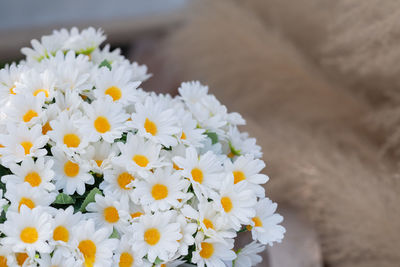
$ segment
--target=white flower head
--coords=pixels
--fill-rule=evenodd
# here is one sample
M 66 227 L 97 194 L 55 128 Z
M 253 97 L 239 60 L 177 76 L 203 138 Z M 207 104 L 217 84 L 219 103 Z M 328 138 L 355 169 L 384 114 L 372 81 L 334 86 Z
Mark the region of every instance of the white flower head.
M 153 211 L 161 210 L 163 211 L 168 210 L 172 207 L 177 207 L 182 199 L 186 198 L 187 193 L 186 192 L 189 186 L 189 181 L 180 176 L 179 172 L 172 172 L 172 167 L 166 167 L 164 168 L 157 168 L 154 173 L 151 173 L 145 180 L 135 183 L 136 188 L 134 192 L 140 200 L 141 205 L 147 206 Z
M 113 143 L 115 139 L 121 138 L 122 134 L 126 129 L 125 123 L 130 116 L 124 112 L 122 105 L 113 102 L 111 98 L 104 98 L 99 100 L 94 101 L 90 104 L 86 103 L 84 105 L 84 112 L 86 115 L 79 123 L 81 129 L 88 135 L 88 139 L 92 142 L 96 142 L 100 140 L 100 138 L 109 143 Z
M 257 240 L 263 244 L 273 245 L 274 241 L 280 243 L 283 238 L 286 231 L 284 227 L 278 224 L 283 221 L 283 217 L 275 212 L 277 208 L 277 204 L 272 202 L 269 198 L 264 198 L 257 203 L 255 207 L 256 213 L 251 222 L 250 227 L 252 234 L 253 239 Z
M 121 167 L 125 167 L 128 171 L 132 173 L 136 172 L 140 175 L 145 177 L 149 175 L 151 169 L 160 167 L 166 165 L 159 156 L 161 148 L 161 144 L 156 144 L 150 141 L 147 141 L 142 137 L 128 133 L 127 137 L 126 144 L 118 143 L 121 155 L 115 158 L 113 162 Z
M 21 162 L 21 164 L 11 163 L 9 167 L 13 174 L 1 177 L 2 182 L 6 183 L 6 184 L 10 183 L 21 184 L 25 182 L 29 184 L 31 187 L 35 187 L 42 188 L 48 191 L 52 191 L 56 188 L 52 182 L 53 177 L 54 179 L 54 172 L 52 169 L 54 162 L 51 158 L 39 157 L 35 162 L 32 158 L 28 157 Z
M 50 253 L 52 249 L 50 245 L 46 241 L 51 237 L 52 225 L 51 216 L 46 211 L 39 207 L 32 209 L 32 210 L 24 206 L 19 213 L 11 211 L 7 212 L 7 220 L 2 226 L 2 232 L 7 236 L 1 240 L 3 245 L 10 246 L 14 252 L 22 252 L 27 251 L 29 255 L 33 256 L 36 251 L 40 253 Z
M 150 262 L 154 262 L 157 257 L 163 261 L 168 261 L 177 252 L 179 245 L 178 240 L 182 239 L 182 234 L 180 232 L 180 224 L 172 221 L 174 214 L 171 210 L 167 212 L 157 212 L 152 215 L 141 215 L 138 222 L 133 222 L 132 226 L 133 232 L 132 247 L 138 250 L 140 254 L 147 255 L 147 257 Z
M 54 157 L 55 185 L 58 190 L 63 190 L 64 193 L 70 195 L 74 194 L 76 192 L 81 195 L 85 193 L 85 184 L 94 184 L 94 177 L 89 173 L 90 167 L 86 162 L 80 161 L 68 156 L 62 151 L 56 147 L 53 147 L 51 150 Z
M 3 164 L 7 164 L 9 162 L 20 162 L 24 159 L 28 157 L 41 157 L 46 155 L 47 151 L 43 148 L 49 139 L 48 136 L 42 135 L 42 129 L 41 125 L 36 125 L 29 129 L 26 125 L 22 124 L 17 125 L 9 123 L 7 126 L 7 134 L 0 134 L 1 145 L 0 150 L 1 157 Z
M 174 135 L 178 134 L 180 131 L 177 125 L 177 120 L 174 114 L 174 109 L 165 109 L 161 103 L 156 102 L 154 103 L 151 97 L 147 97 L 144 104 L 137 103 L 135 107 L 136 108 L 136 112 L 132 114 L 132 120 L 127 124 L 130 126 L 138 130 L 138 135 L 143 136 L 157 143 L 161 144 L 166 147 L 176 146 L 177 140 Z

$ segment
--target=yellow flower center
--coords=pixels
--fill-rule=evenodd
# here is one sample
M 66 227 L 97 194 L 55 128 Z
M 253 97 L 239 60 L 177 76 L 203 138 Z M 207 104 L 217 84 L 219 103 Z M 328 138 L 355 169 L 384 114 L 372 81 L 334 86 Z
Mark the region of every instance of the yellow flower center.
M 168 189 L 165 185 L 161 184 L 155 184 L 152 188 L 151 194 L 155 200 L 160 200 L 166 198 L 168 195 Z
M 67 161 L 64 166 L 64 172 L 68 177 L 72 178 L 78 175 L 80 168 L 78 164 L 70 161 Z
M 27 227 L 23 229 L 20 234 L 20 238 L 24 243 L 28 243 L 30 244 L 35 243 L 38 239 L 38 233 L 36 229 L 37 228 L 31 227 Z
M 61 226 L 56 227 L 53 232 L 53 239 L 56 241 L 61 241 L 68 242 L 69 238 L 69 232 L 65 227 L 60 225 Z
M 16 259 L 19 266 L 22 266 L 28 257 L 27 253 L 16 253 Z
M 221 200 L 221 204 L 225 212 L 228 213 L 232 210 L 233 206 L 231 199 L 228 197 L 222 197 Z
M 30 199 L 28 198 L 22 197 L 20 200 L 18 208 L 18 212 L 20 212 L 20 209 L 22 205 L 24 205 L 31 209 L 33 209 L 35 207 L 35 203 Z
M 149 161 L 146 156 L 140 155 L 134 155 L 132 159 L 138 166 L 142 167 L 146 167 L 148 165 Z
M 49 122 L 46 122 L 42 127 L 42 134 L 45 135 L 46 135 L 48 131 L 52 130 L 52 129 Z
M 95 262 L 96 250 L 97 250 L 96 246 L 93 241 L 89 240 L 84 240 L 79 243 L 78 248 L 83 255 L 85 260 L 85 267 L 93 267 L 93 265 Z
M 179 166 L 174 163 L 173 164 L 173 168 L 176 170 L 181 170 L 181 168 L 179 168 Z
M 211 257 L 213 255 L 214 251 L 214 247 L 212 243 L 202 242 L 201 245 L 201 249 L 200 253 L 199 253 L 201 257 L 207 259 Z
M 0 267 L 8 267 L 7 262 L 7 258 L 4 256 L 0 256 Z
M 10 88 L 9 89 L 10 94 L 15 95 L 16 95 L 15 91 L 14 90 L 16 86 L 15 85 Z
M 144 234 L 144 240 L 150 245 L 156 245 L 159 241 L 161 237 L 161 235 L 158 229 L 154 228 L 150 228 L 146 230 Z
M 44 93 L 46 98 L 49 97 L 49 91 L 46 89 L 38 89 L 34 91 L 33 95 L 36 96 L 40 93 Z
M 115 86 L 112 86 L 105 90 L 105 94 L 111 96 L 114 102 L 115 101 L 116 101 L 120 99 L 122 95 L 121 89 Z
M 33 171 L 33 172 L 28 173 L 25 177 L 24 181 L 29 183 L 32 187 L 36 187 L 40 185 L 42 180 L 39 174 L 38 173 Z
M 103 162 L 103 160 L 95 160 L 96 163 L 98 167 L 102 167 L 101 166 Z
M 80 144 L 80 138 L 75 134 L 69 133 L 71 134 L 68 134 L 64 135 L 63 141 L 64 143 L 67 147 L 71 147 L 75 148 L 79 146 Z
M 31 154 L 30 153 L 30 151 L 33 146 L 32 142 L 28 141 L 23 141 L 25 142 L 22 142 L 19 144 L 23 147 L 25 155 Z
M 252 222 L 253 221 L 255 225 L 253 226 L 258 227 L 262 227 L 263 225 L 263 224 L 260 218 L 256 216 L 257 217 L 252 218 Z
M 203 180 L 203 174 L 202 170 L 201 170 L 198 168 L 193 168 L 191 172 L 191 173 L 193 180 L 201 184 L 202 184 Z
M 134 179 L 134 177 L 130 174 L 128 172 L 124 172 L 120 174 L 117 179 L 118 185 L 119 185 L 121 189 L 127 190 L 131 189 L 126 186 L 131 183 Z
M 240 182 L 241 181 L 245 180 L 246 178 L 243 172 L 241 171 L 233 171 L 234 179 L 234 184 L 236 184 Z
M 111 128 L 111 126 L 107 118 L 103 116 L 99 116 L 94 122 L 94 126 L 97 132 L 102 133 L 104 133 L 108 132 Z
M 134 262 L 134 258 L 131 254 L 127 252 L 123 252 L 122 254 L 121 252 L 119 263 L 119 267 L 130 267 L 132 266 Z
M 203 223 L 207 229 L 214 229 L 214 225 L 213 225 L 212 221 L 206 218 L 203 220 Z
M 32 120 L 31 119 L 38 116 L 38 113 L 34 110 L 30 110 L 28 111 L 24 114 L 23 119 L 24 122 L 28 122 Z
M 131 214 L 131 218 L 134 219 L 139 217 L 143 215 L 143 213 L 141 212 L 135 212 Z
M 186 138 L 187 138 L 185 133 L 183 132 L 182 131 L 181 139 L 186 140 Z
M 112 223 L 116 223 L 119 219 L 119 215 L 118 211 L 115 207 L 111 206 L 104 209 L 104 217 L 107 222 Z
M 155 123 L 147 118 L 146 119 L 144 125 L 145 130 L 149 133 L 153 135 L 153 136 L 157 134 L 157 127 Z

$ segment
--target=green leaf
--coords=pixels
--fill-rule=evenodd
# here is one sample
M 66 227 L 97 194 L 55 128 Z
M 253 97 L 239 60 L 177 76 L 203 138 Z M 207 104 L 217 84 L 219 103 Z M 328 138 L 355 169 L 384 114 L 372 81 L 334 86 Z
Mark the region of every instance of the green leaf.
M 229 146 L 232 153 L 233 154 L 237 156 L 240 156 L 241 155 L 241 151 L 234 148 L 232 144 L 230 143 L 232 142 L 229 142 Z
M 109 238 L 115 238 L 119 239 L 120 238 L 120 234 L 118 232 L 114 227 L 113 230 L 113 231 Z
M 104 67 L 107 67 L 110 71 L 112 67 L 111 66 L 110 62 L 106 60 L 104 60 L 100 63 L 99 68 L 106 66 Z
M 155 265 L 158 265 L 162 263 L 163 261 L 157 257 L 154 262 Z
M 92 202 L 95 202 L 95 195 L 98 194 L 102 195 L 102 193 L 97 187 L 92 189 L 84 200 L 81 206 L 80 211 L 85 212 L 86 210 L 87 205 Z
M 63 193 L 59 193 L 61 194 L 58 194 L 54 202 L 52 203 L 55 204 L 71 204 L 75 203 L 75 200 L 70 196 Z
M 211 139 L 212 143 L 213 144 L 214 144 L 218 143 L 219 139 L 218 140 L 218 135 L 214 132 L 206 132 L 206 135 Z

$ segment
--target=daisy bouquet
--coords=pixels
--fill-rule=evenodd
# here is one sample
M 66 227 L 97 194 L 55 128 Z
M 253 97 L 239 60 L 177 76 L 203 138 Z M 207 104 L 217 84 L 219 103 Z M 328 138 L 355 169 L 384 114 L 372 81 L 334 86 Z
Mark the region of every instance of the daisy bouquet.
M 283 218 L 275 212 L 277 205 L 265 197 L 263 186 L 269 178 L 259 172 L 266 166 L 261 159 L 261 150 L 254 139 L 238 130 L 238 126 L 246 123 L 238 113 L 231 113 L 199 82 L 182 83 L 177 97 L 144 91 L 138 86 L 150 77 L 145 66 L 130 62 L 121 55 L 119 50 L 110 51 L 110 46 L 98 47 L 105 39 L 102 31 L 89 28 L 80 32 L 74 28 L 70 30 L 63 29 L 31 42 L 33 48 L 22 48 L 26 58 L 18 64 L 8 65 L 0 71 L 0 198 L 0 266 L 84 266 L 88 267 L 125 266 L 177 266 L 184 264 L 203 266 L 253 266 L 261 261 L 259 254 L 266 246 L 282 240 L 285 229 L 279 225 Z M 234 242 L 242 232 L 250 232 L 254 241 L 243 248 L 234 248 Z

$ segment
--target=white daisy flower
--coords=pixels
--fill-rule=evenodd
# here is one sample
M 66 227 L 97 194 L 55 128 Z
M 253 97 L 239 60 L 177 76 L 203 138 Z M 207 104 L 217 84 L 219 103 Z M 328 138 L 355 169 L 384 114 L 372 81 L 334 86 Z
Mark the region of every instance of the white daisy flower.
M 71 195 L 76 192 L 80 195 L 84 194 L 85 190 L 85 183 L 90 185 L 94 184 L 94 177 L 89 173 L 90 167 L 89 165 L 82 162 L 78 162 L 72 158 L 67 156 L 60 150 L 53 146 L 51 150 L 54 157 L 55 162 L 54 166 L 55 176 L 55 185 L 58 191 L 62 189 L 65 194 Z
M 142 137 L 128 133 L 125 145 L 120 142 L 117 143 L 121 151 L 121 155 L 115 158 L 114 158 L 113 162 L 119 166 L 123 166 L 131 173 L 138 172 L 138 174 L 145 177 L 149 175 L 151 169 L 155 168 L 160 167 L 167 164 L 164 164 L 159 157 L 161 146 L 150 141 L 147 141 Z
M 179 115 L 180 120 L 182 128 L 182 132 L 180 134 L 180 142 L 186 145 L 193 146 L 197 148 L 203 147 L 203 141 L 207 138 L 204 134 L 205 130 L 200 128 L 197 128 L 197 122 L 193 119 L 191 114 L 186 112 L 187 111 L 182 111 Z
M 14 254 L 9 246 L 5 246 L 4 245 L 0 246 L 0 266 L 5 267 L 11 266 L 15 266 L 17 263 Z
M 246 183 L 248 188 L 254 191 L 257 197 L 265 197 L 265 191 L 262 185 L 266 183 L 270 179 L 264 174 L 258 173 L 265 167 L 265 163 L 261 160 L 255 158 L 249 154 L 244 156 L 240 156 L 234 160 L 234 162 L 228 159 L 224 162 L 224 166 L 226 171 L 232 173 L 234 180 L 234 185 L 241 182 Z
M 253 239 L 257 240 L 263 244 L 273 245 L 274 241 L 280 243 L 283 238 L 286 231 L 284 227 L 278 224 L 283 221 L 283 217 L 275 212 L 277 208 L 277 204 L 272 202 L 269 198 L 264 198 L 259 201 L 255 206 L 256 214 L 252 218 L 251 222 L 250 227 Z
M 182 235 L 182 239 L 178 240 L 179 244 L 178 253 L 180 255 L 187 255 L 189 246 L 193 245 L 195 241 L 193 236 L 197 230 L 197 225 L 194 223 L 189 222 L 185 217 L 185 216 L 181 214 L 177 214 L 176 219 L 175 219 L 180 225 L 180 232 Z
M 200 101 L 202 99 L 208 95 L 208 86 L 206 86 L 202 85 L 199 81 L 194 81 L 190 82 L 183 82 L 178 90 L 182 100 L 186 103 L 186 105 L 190 107 L 190 106 L 194 105 Z
M 79 123 L 81 129 L 88 135 L 88 139 L 92 142 L 96 142 L 100 140 L 100 138 L 104 139 L 107 143 L 113 143 L 115 139 L 121 138 L 122 134 L 126 129 L 125 123 L 130 116 L 124 112 L 122 105 L 115 103 L 109 98 L 102 98 L 104 99 L 96 100 L 89 104 L 87 103 L 84 104 L 84 111 L 85 115 Z
M 262 257 L 258 254 L 264 251 L 265 250 L 265 246 L 253 241 L 245 246 L 245 247 L 239 250 L 237 254 L 237 258 L 234 261 L 234 266 L 237 267 L 248 267 L 255 266 L 258 264 L 262 262 Z
M 90 82 L 90 77 L 91 65 L 89 61 L 87 56 L 83 55 L 76 55 L 74 51 L 68 51 L 65 55 L 63 51 L 58 51 L 54 57 L 52 56 L 48 59 L 43 60 L 41 63 L 47 65 L 48 68 L 52 69 L 57 77 L 56 84 L 57 89 L 63 92 L 69 91 L 73 91 L 79 93 L 85 90 L 91 89 L 93 86 Z
M 96 88 L 93 92 L 96 98 L 98 99 L 106 97 L 111 97 L 114 102 L 120 103 L 125 106 L 134 102 L 135 100 L 135 93 L 136 89 L 140 84 L 140 82 L 133 82 L 130 80 L 132 73 L 130 69 L 124 66 L 116 66 L 110 70 L 106 67 L 103 67 L 98 70 L 95 79 L 95 86 Z
M 157 168 L 153 173 L 146 177 L 145 181 L 139 181 L 133 184 L 137 187 L 134 192 L 139 199 L 141 204 L 149 207 L 153 211 L 161 210 L 163 211 L 168 210 L 172 207 L 176 207 L 179 205 L 179 201 L 186 197 L 186 192 L 190 184 L 187 180 L 182 178 L 178 172 L 172 172 L 172 167 L 168 167 L 164 168 Z
M 42 72 L 38 72 L 37 70 L 32 68 L 27 71 L 23 72 L 20 77 L 20 81 L 16 83 L 16 87 L 14 91 L 18 94 L 31 94 L 35 96 L 40 94 L 44 95 L 45 99 L 49 100 L 53 98 L 55 89 L 54 89 L 56 78 L 54 74 L 50 70 L 46 70 Z
M 82 106 L 84 102 L 81 95 L 76 91 L 74 90 L 66 90 L 64 93 L 60 91 L 55 92 L 55 104 L 51 104 L 56 106 L 58 110 L 57 111 L 58 113 L 63 112 L 65 112 L 71 116 L 75 112 Z
M 227 221 L 230 226 L 237 231 L 240 230 L 241 224 L 249 224 L 251 220 L 250 220 L 255 214 L 255 206 L 257 202 L 256 198 L 253 191 L 246 188 L 245 184 L 241 183 L 234 185 L 232 176 L 228 175 L 223 184 L 219 193 L 218 197 L 214 198 L 213 199 L 215 203 L 215 208 L 220 211 Z
M 152 75 L 148 73 L 148 70 L 146 65 L 140 65 L 136 62 L 132 62 L 130 66 L 130 68 L 133 68 L 131 80 L 134 81 L 138 81 L 143 82 L 149 79 Z
M 54 31 L 52 35 L 43 36 L 40 42 L 35 39 L 31 41 L 32 48 L 25 47 L 21 49 L 21 52 L 26 55 L 28 63 L 39 62 L 50 55 L 61 49 L 64 43 L 69 37 L 68 33 L 65 29 L 65 31 Z
M 197 221 L 199 225 L 198 226 L 204 233 L 207 236 L 224 241 L 224 239 L 228 239 L 236 237 L 236 233 L 231 227 L 224 219 L 220 213 L 216 210 L 213 202 L 203 201 L 199 202 L 196 210 L 192 207 L 186 204 L 181 211 L 183 215 L 189 218 L 193 219 Z
M 51 126 L 50 125 L 50 121 L 57 119 L 59 115 L 60 111 L 57 104 L 50 104 L 44 111 L 45 115 L 42 118 L 41 124 L 42 126 L 42 133 L 43 135 L 47 135 L 48 132 L 52 130 Z
M 121 239 L 119 243 L 119 245 L 114 256 L 114 261 L 113 266 L 128 267 L 150 267 L 153 265 L 152 264 L 142 259 L 143 255 L 138 254 L 138 252 L 132 248 L 131 240 L 127 237 L 129 236 L 124 235 Z
M 6 106 L 9 101 L 11 96 L 15 95 L 16 93 L 14 90 L 16 86 L 15 84 L 19 81 L 21 73 L 26 69 L 24 65 L 17 65 L 14 63 L 10 64 L 12 65 L 7 65 L 2 69 L 0 69 L 0 109 Z
M 2 156 L 2 160 L 3 164 L 7 164 L 9 162 L 20 162 L 24 159 L 28 157 L 40 157 L 45 156 L 48 152 L 44 149 L 40 149 L 45 146 L 48 140 L 48 136 L 42 135 L 42 128 L 40 125 L 36 125 L 29 129 L 26 125 L 22 124 L 17 125 L 11 124 L 7 124 L 7 130 L 8 134 L 0 134 L 1 143 L 3 147 L 0 147 L 0 153 Z
M 57 244 L 61 244 L 70 242 L 72 238 L 72 233 L 73 235 L 72 229 L 84 218 L 80 212 L 74 214 L 74 210 L 72 206 L 70 206 L 64 210 L 63 209 L 59 209 L 55 211 L 53 225 L 52 240 Z
M 230 127 L 227 133 L 227 142 L 226 149 L 227 153 L 232 157 L 242 155 L 250 154 L 254 156 L 254 158 L 261 158 L 262 156 L 261 147 L 256 144 L 256 138 L 249 138 L 247 132 L 242 132 L 244 133 L 239 132 L 238 127 Z
M 110 169 L 105 169 L 103 175 L 104 181 L 100 185 L 100 189 L 103 190 L 105 195 L 109 195 L 113 197 L 121 200 L 121 202 L 125 202 L 129 200 L 129 197 L 132 197 L 133 188 L 129 185 L 136 179 L 133 175 L 124 168 L 116 166 L 114 166 Z M 137 196 L 136 199 L 137 202 Z
M 2 244 L 11 247 L 14 252 L 23 252 L 26 250 L 29 255 L 33 256 L 36 251 L 40 253 L 50 253 L 52 250 L 51 246 L 46 242 L 50 238 L 52 231 L 52 227 L 51 216 L 40 207 L 32 209 L 26 208 L 24 205 L 19 213 L 11 211 L 7 211 L 7 219 L 2 226 L 2 232 L 7 236 L 2 239 Z
M 157 212 L 152 215 L 142 215 L 137 222 L 133 222 L 132 227 L 133 232 L 132 247 L 138 250 L 139 254 L 146 255 L 149 261 L 154 263 L 157 257 L 163 261 L 168 261 L 176 252 L 179 246 L 178 240 L 182 239 L 182 235 L 180 232 L 180 224 L 172 221 L 175 212 L 169 211 L 167 212 Z
M 111 64 L 116 62 L 117 63 L 121 63 L 127 60 L 121 55 L 121 51 L 118 47 L 112 51 L 110 51 L 110 45 L 106 44 L 103 49 L 95 49 L 91 55 L 91 60 L 94 64 L 99 65 L 105 60 L 107 61 Z
M 89 213 L 86 214 L 88 218 L 93 218 L 98 228 L 109 227 L 111 230 L 114 226 L 120 233 L 126 231 L 128 224 L 129 215 L 128 210 L 128 202 L 120 202 L 108 196 L 104 197 L 96 193 L 95 198 L 95 202 L 89 203 L 86 209 Z
M 20 164 L 10 163 L 9 168 L 13 174 L 11 175 L 6 175 L 1 177 L 1 181 L 4 183 L 10 183 L 21 184 L 27 182 L 31 187 L 35 187 L 42 188 L 48 191 L 52 191 L 56 188 L 52 182 L 53 177 L 54 179 L 54 172 L 52 169 L 54 162 L 52 159 L 48 158 L 46 159 L 43 157 L 38 158 L 35 162 L 31 157 L 24 159 Z
M 207 197 L 211 196 L 212 192 L 209 188 L 215 189 L 219 189 L 223 178 L 223 171 L 221 162 L 219 162 L 215 155 L 210 151 L 202 155 L 198 156 L 197 151 L 192 147 L 186 148 L 186 156 L 185 158 L 177 156 L 173 158 L 174 163 L 180 168 L 182 169 L 182 175 L 190 180 L 193 186 L 194 191 L 197 196 L 201 197 L 200 193 Z
M 152 213 L 150 212 L 152 211 L 148 211 L 146 212 L 142 206 L 140 205 L 135 204 L 132 202 L 130 202 L 129 205 L 130 220 L 131 222 L 134 221 L 138 221 L 141 216 L 147 213 Z
M 193 253 L 192 258 L 192 262 L 197 264 L 197 266 L 204 267 L 204 266 L 211 267 L 219 267 L 226 266 L 224 261 L 231 261 L 235 259 L 236 255 L 233 250 L 233 238 L 228 242 L 221 242 L 217 240 L 210 238 L 204 239 L 204 233 L 198 232 L 196 236 L 196 249 Z
M 138 130 L 138 135 L 143 136 L 151 140 L 156 143 L 159 143 L 166 147 L 176 146 L 178 140 L 173 136 L 181 132 L 177 126 L 177 120 L 174 115 L 175 111 L 172 109 L 165 109 L 161 104 L 157 102 L 153 102 L 152 97 L 147 97 L 144 104 L 138 103 L 135 106 L 136 112 L 132 114 L 131 121 L 128 122 L 127 125 L 134 128 Z
M 74 239 L 72 242 L 72 246 L 77 247 L 82 254 L 84 258 L 84 266 L 91 266 L 95 267 L 110 266 L 112 265 L 112 260 L 113 252 L 118 244 L 118 239 L 109 239 L 109 238 L 113 230 L 107 227 L 100 228 L 96 230 L 94 221 L 90 219 L 86 221 L 83 221 L 74 227 L 73 231 L 73 235 Z
M 20 94 L 12 97 L 10 101 L 10 105 L 5 108 L 4 112 L 8 120 L 17 123 L 25 123 L 29 126 L 32 126 L 36 124 L 40 121 L 44 114 L 44 110 L 41 108 L 44 103 L 44 96 L 41 94 L 36 97 L 32 95 L 24 95 Z
M 92 26 L 79 32 L 78 28 L 74 27 L 70 31 L 70 35 L 63 45 L 63 49 L 68 50 L 73 50 L 79 53 L 83 54 L 88 55 L 98 47 L 106 38 L 101 29 L 96 30 Z
M 52 203 L 53 203 L 56 197 L 56 193 L 50 193 L 40 188 L 36 187 L 32 187 L 27 183 L 17 185 L 13 183 L 8 183 L 6 186 L 7 190 L 5 196 L 10 202 L 10 206 L 8 210 L 13 211 L 20 212 L 23 206 L 25 206 L 31 209 L 39 206 L 48 207 Z
M 62 112 L 57 119 L 50 122 L 50 126 L 52 130 L 46 133 L 55 144 L 55 147 L 59 148 L 71 157 L 75 153 L 84 153 L 85 149 L 88 145 L 87 133 L 83 132 L 81 128 L 76 124 L 76 120 L 80 117 L 77 113 L 70 117 L 67 112 Z
M 42 266 L 61 267 L 82 267 L 84 262 L 76 259 L 74 254 L 58 248 L 51 254 L 40 254 L 40 258 L 35 256 L 34 260 L 34 264 L 33 262 L 32 267 Z M 23 267 L 27 267 L 31 265 L 29 265 L 25 266 Z
M 81 157 L 88 160 L 90 164 L 93 171 L 99 173 L 103 173 L 104 170 L 112 168 L 111 159 L 119 154 L 119 150 L 117 144 L 111 144 L 103 141 L 99 141 L 94 143 L 87 148 L 85 154 Z

